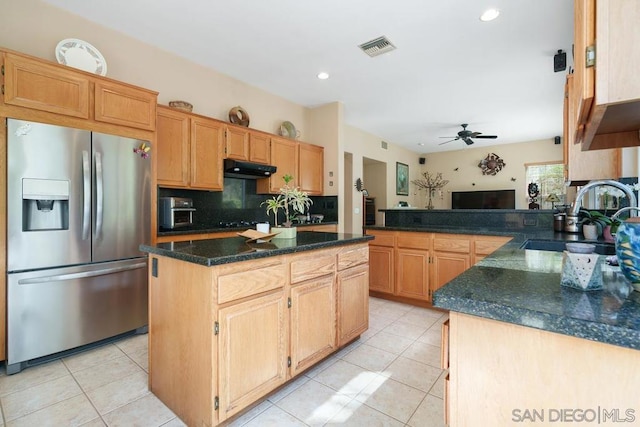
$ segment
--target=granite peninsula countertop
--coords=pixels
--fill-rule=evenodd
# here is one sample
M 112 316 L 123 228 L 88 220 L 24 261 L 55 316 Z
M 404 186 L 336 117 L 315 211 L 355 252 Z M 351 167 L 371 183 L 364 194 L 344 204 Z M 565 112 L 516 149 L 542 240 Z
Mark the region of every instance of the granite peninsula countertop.
M 225 264 L 298 252 L 351 244 L 364 243 L 374 238 L 366 235 L 322 232 L 307 232 L 298 230 L 297 237 L 293 239 L 276 239 L 263 243 L 247 242 L 244 237 L 235 237 L 177 242 L 159 243 L 155 245 L 141 245 L 139 250 L 153 254 L 165 256 L 201 265 L 210 266 Z
M 596 341 L 640 350 L 640 292 L 634 292 L 618 268 L 606 266 L 603 275 L 605 290 L 584 292 L 560 285 L 562 265 L 562 252 L 557 252 L 520 249 L 520 244 L 514 242 L 504 246 L 435 292 L 433 300 L 433 306 L 458 312 Z

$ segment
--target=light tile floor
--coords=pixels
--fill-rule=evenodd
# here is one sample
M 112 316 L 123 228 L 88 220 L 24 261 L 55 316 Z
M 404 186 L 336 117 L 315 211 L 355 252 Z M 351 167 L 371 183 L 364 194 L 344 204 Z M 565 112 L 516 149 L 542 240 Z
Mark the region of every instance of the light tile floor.
M 422 427 L 443 426 L 443 384 L 445 372 L 440 369 L 440 326 L 448 315 L 441 312 L 370 297 L 370 328 L 360 339 L 325 360 L 268 397 L 229 425 L 234 427 L 245 426 L 401 426 Z M 164 427 L 184 426 L 180 419 L 149 391 L 147 385 L 148 362 L 147 334 L 127 338 L 78 354 L 26 369 L 15 375 L 0 374 L 0 426 L 119 426 Z

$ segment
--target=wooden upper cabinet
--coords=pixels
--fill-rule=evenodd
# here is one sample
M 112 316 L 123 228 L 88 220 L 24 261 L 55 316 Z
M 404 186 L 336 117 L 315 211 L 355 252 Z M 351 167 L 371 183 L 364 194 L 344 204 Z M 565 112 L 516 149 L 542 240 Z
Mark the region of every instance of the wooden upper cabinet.
M 5 53 L 4 70 L 4 100 L 6 104 L 86 119 L 89 119 L 89 100 L 90 80 L 86 75 L 69 70 L 38 60 L 9 53 Z
M 617 148 L 605 149 L 594 151 L 582 151 L 582 145 L 574 141 L 575 134 L 569 130 L 575 128 L 577 117 L 574 110 L 578 104 L 572 101 L 573 93 L 577 89 L 573 84 L 575 76 L 569 73 L 565 87 L 565 97 L 563 113 L 564 124 L 563 131 L 564 138 L 563 156 L 565 167 L 565 181 L 570 183 L 573 181 L 587 181 L 595 179 L 618 179 L 621 175 L 621 149 Z
M 572 131 L 585 150 L 596 150 L 640 145 L 638 134 L 640 127 L 640 80 L 636 77 L 640 66 L 640 33 L 637 29 L 637 24 L 640 20 L 640 3 L 636 0 L 576 0 L 574 4 L 575 10 L 575 70 L 574 87 L 577 92 L 575 102 L 576 127 Z M 594 65 L 585 62 L 593 57 Z
M 225 148 L 225 157 L 237 160 L 248 161 L 255 163 L 266 164 L 270 164 L 270 135 L 265 133 L 255 131 L 245 128 L 237 126 L 227 125 L 226 129 Z
M 191 118 L 191 188 L 196 188 L 210 190 L 223 190 L 223 152 L 222 148 L 224 139 L 224 125 L 217 121 L 200 118 Z
M 290 185 L 295 186 L 299 186 L 299 178 L 297 177 L 298 153 L 297 142 L 292 140 L 276 137 L 272 137 L 270 150 L 271 158 L 271 164 L 277 167 L 277 171 L 271 177 L 257 180 L 257 193 L 278 193 L 280 188 L 284 185 L 283 176 L 288 174 L 294 177 Z
M 238 160 L 249 161 L 249 130 L 246 128 L 231 126 L 226 126 L 225 151 L 225 157 Z
M 249 139 L 249 160 L 252 162 L 264 164 L 270 164 L 271 158 L 270 148 L 271 136 L 267 134 L 251 131 Z
M 574 124 L 574 130 L 578 135 L 582 134 L 583 129 L 587 122 L 589 113 L 595 96 L 595 69 L 592 65 L 586 66 L 587 55 L 586 51 L 588 46 L 595 46 L 595 0 L 574 0 L 574 61 L 575 67 L 573 79 L 573 96 L 571 102 L 573 102 L 572 115 L 572 121 Z
M 158 184 L 165 187 L 193 188 L 209 190 L 223 190 L 223 156 L 224 124 L 218 121 L 197 116 L 160 106 L 157 115 L 158 126 L 157 133 L 157 154 L 158 158 L 157 175 Z
M 158 107 L 157 114 L 157 141 L 156 145 L 157 167 L 157 181 L 159 185 L 175 187 L 186 187 L 189 185 L 190 173 L 190 120 L 188 115 L 169 108 Z
M 4 59 L 4 105 L 9 110 L 3 114 L 10 115 L 19 113 L 35 120 L 87 128 L 108 133 L 122 134 L 121 128 L 135 128 L 124 132 L 136 137 L 151 139 L 156 128 L 157 93 L 149 90 L 113 80 L 70 67 L 11 51 L 0 51 Z
M 108 123 L 148 130 L 154 130 L 156 127 L 156 113 L 157 97 L 155 93 L 138 88 L 113 82 L 103 81 L 95 81 L 95 109 L 94 114 L 95 120 Z
M 300 189 L 307 192 L 312 195 L 322 195 L 324 178 L 323 174 L 324 166 L 324 148 L 320 146 L 304 143 L 298 143 L 299 157 L 298 172 Z

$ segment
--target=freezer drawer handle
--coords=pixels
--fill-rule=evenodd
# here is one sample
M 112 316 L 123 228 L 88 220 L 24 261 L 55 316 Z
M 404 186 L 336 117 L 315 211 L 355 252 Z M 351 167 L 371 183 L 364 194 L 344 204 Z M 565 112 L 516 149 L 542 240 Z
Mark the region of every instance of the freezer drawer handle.
M 95 153 L 96 173 L 96 231 L 95 229 L 96 238 L 99 238 L 102 232 L 104 204 L 103 170 L 102 165 L 101 153 L 97 152 Z
M 126 266 L 109 268 L 100 270 L 82 272 L 66 274 L 24 279 L 20 279 L 18 282 L 19 285 L 23 285 L 43 283 L 84 278 L 117 273 L 125 271 L 138 269 L 141 268 L 146 268 L 146 262 L 142 262 Z
M 82 152 L 83 161 L 82 165 L 83 169 L 83 219 L 82 240 L 86 240 L 89 238 L 90 222 L 91 198 L 91 184 L 90 167 L 89 154 L 86 150 Z

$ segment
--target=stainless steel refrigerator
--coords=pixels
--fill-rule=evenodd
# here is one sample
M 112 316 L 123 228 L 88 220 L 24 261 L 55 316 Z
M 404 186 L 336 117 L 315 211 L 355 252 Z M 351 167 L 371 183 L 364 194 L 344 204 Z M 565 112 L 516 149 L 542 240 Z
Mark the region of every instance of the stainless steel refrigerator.
M 150 205 L 151 193 L 150 158 L 140 146 L 151 146 L 148 142 L 82 130 L 7 118 L 7 373 L 14 373 L 43 357 L 66 351 L 132 331 L 144 331 L 148 322 L 147 257 L 138 250 L 139 244 L 150 242 Z

